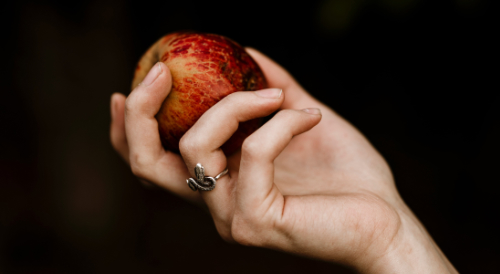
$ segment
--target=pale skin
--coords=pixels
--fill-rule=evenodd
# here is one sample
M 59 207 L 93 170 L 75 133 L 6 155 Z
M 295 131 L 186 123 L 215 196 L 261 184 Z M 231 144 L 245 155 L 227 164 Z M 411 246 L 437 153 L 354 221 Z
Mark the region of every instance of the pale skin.
M 458 273 L 399 195 L 391 171 L 384 159 L 358 130 L 328 107 L 309 95 L 285 70 L 263 54 L 253 49 L 246 49 L 263 70 L 271 88 L 256 92 L 237 92 L 228 96 L 207 111 L 180 141 L 180 155 L 166 150 L 161 146 L 155 115 L 171 89 L 171 74 L 162 62 L 153 66 L 145 80 L 126 97 L 116 92 L 111 99 L 111 141 L 115 149 L 130 165 L 133 173 L 146 184 L 154 184 L 197 204 L 207 207 L 222 238 L 229 242 L 275 249 L 317 259 L 345 264 L 362 273 Z M 279 110 L 275 116 L 245 140 L 241 150 L 227 158 L 219 147 L 236 131 L 239 122 L 268 115 Z M 186 184 L 186 178 L 195 177 L 194 168 L 197 163 L 204 165 L 206 176 L 215 176 L 227 166 L 230 172 L 219 179 L 214 190 L 193 192 Z

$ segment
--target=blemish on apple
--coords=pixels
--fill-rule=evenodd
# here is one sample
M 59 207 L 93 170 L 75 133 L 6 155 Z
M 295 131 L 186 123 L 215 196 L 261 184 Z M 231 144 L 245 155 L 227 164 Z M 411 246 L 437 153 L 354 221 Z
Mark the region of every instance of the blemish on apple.
M 226 96 L 237 91 L 249 91 L 263 89 L 268 87 L 267 82 L 261 70 L 252 58 L 245 51 L 242 47 L 230 39 L 219 35 L 194 32 L 178 32 L 164 36 L 148 50 L 140 60 L 136 70 L 132 85 L 134 87 L 141 82 L 153 65 L 159 60 L 168 66 L 172 75 L 172 89 L 155 118 L 158 120 L 161 141 L 165 149 L 178 152 L 178 143 L 183 134 L 199 119 L 204 112 Z M 231 154 L 241 147 L 243 140 L 260 126 L 260 120 L 253 120 L 241 124 L 238 130 L 229 141 L 222 146 L 225 153 Z

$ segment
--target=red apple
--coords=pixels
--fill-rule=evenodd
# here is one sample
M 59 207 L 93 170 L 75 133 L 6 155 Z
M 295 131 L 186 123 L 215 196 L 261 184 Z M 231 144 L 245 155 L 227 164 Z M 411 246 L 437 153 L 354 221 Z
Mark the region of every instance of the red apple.
M 219 35 L 194 32 L 178 32 L 166 35 L 149 48 L 138 63 L 133 81 L 132 88 L 136 87 L 144 78 L 154 64 L 159 61 L 167 65 L 172 75 L 172 89 L 156 116 L 159 126 L 161 141 L 165 149 L 179 152 L 179 141 L 186 131 L 193 126 L 203 113 L 226 96 L 237 91 L 252 91 L 267 88 L 267 82 L 260 68 L 241 46 L 229 39 Z M 244 139 L 257 129 L 260 125 L 259 119 L 241 123 L 236 133 L 221 147 L 227 155 L 237 150 L 242 144 Z M 219 123 L 224 123 L 224 121 L 213 121 Z

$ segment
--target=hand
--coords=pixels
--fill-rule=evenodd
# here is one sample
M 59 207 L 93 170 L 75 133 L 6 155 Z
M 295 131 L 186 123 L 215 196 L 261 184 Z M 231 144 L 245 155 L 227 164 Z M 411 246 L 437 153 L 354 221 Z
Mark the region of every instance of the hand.
M 254 50 L 247 50 L 262 68 L 271 87 L 283 89 L 281 96 L 279 90 L 271 89 L 258 92 L 238 92 L 228 96 L 206 112 L 181 140 L 180 147 L 182 156 L 163 150 L 160 143 L 155 116 L 168 93 L 171 82 L 168 69 L 162 64 L 154 82 L 135 89 L 126 100 L 123 95 L 115 94 L 112 98 L 112 116 L 111 137 L 114 147 L 131 165 L 132 171 L 139 177 L 195 202 L 206 203 L 214 219 L 218 231 L 225 240 L 244 244 L 271 248 L 324 260 L 342 262 L 366 273 L 447 273 L 455 270 L 432 240 L 423 227 L 399 197 L 389 168 L 383 159 L 363 136 L 351 125 L 327 107 L 313 98 L 296 83 L 288 73 L 268 58 Z M 273 118 L 245 140 L 241 152 L 226 158 L 220 147 L 236 130 L 239 122 L 267 115 L 282 108 Z M 184 180 L 194 176 L 194 165 L 203 163 L 206 175 L 215 176 L 227 166 L 230 174 L 219 178 L 215 190 L 207 192 L 191 192 Z

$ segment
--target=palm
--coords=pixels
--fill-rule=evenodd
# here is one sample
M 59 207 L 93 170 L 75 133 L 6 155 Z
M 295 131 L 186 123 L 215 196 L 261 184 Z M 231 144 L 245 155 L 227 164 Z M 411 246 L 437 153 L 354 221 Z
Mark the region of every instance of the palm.
M 354 246 L 358 247 L 357 252 L 363 252 L 370 248 L 382 250 L 387 246 L 370 247 L 367 243 L 371 243 L 375 237 L 381 236 L 388 237 L 393 236 L 397 231 L 399 217 L 394 209 L 399 200 L 390 169 L 385 161 L 359 131 L 329 108 L 313 98 L 298 85 L 288 74 L 276 73 L 275 64 L 269 63 L 268 59 L 261 59 L 260 55 L 252 54 L 264 71 L 272 87 L 284 87 L 285 100 L 281 108 L 301 109 L 305 107 L 316 107 L 321 109 L 323 116 L 321 122 L 309 131 L 295 137 L 274 161 L 274 183 L 286 200 L 284 205 L 276 204 L 285 208 L 276 210 L 285 212 L 283 218 L 296 225 L 289 226 L 302 232 L 300 238 L 294 239 L 296 243 L 303 242 L 305 247 L 316 239 L 305 236 L 323 233 L 308 224 L 320 220 L 325 223 L 316 227 L 337 226 L 335 233 L 326 236 L 317 245 L 324 250 L 331 251 L 331 243 L 348 248 Z M 354 233 L 359 235 L 347 240 L 345 235 Z M 375 231 L 385 231 L 387 235 L 378 235 Z M 363 213 L 364 218 L 350 218 Z M 323 259 L 331 259 L 327 253 Z M 319 218 L 320 213 L 328 218 Z
M 381 195 L 383 193 L 378 193 L 381 188 L 393 188 L 392 176 L 388 167 L 384 160 L 357 130 L 331 110 L 323 110 L 323 119 L 319 124 L 308 132 L 295 137 L 275 162 L 275 182 L 281 191 L 285 195 L 331 194 L 361 190 L 371 191 Z M 314 102 L 320 107 L 326 108 L 319 103 Z

